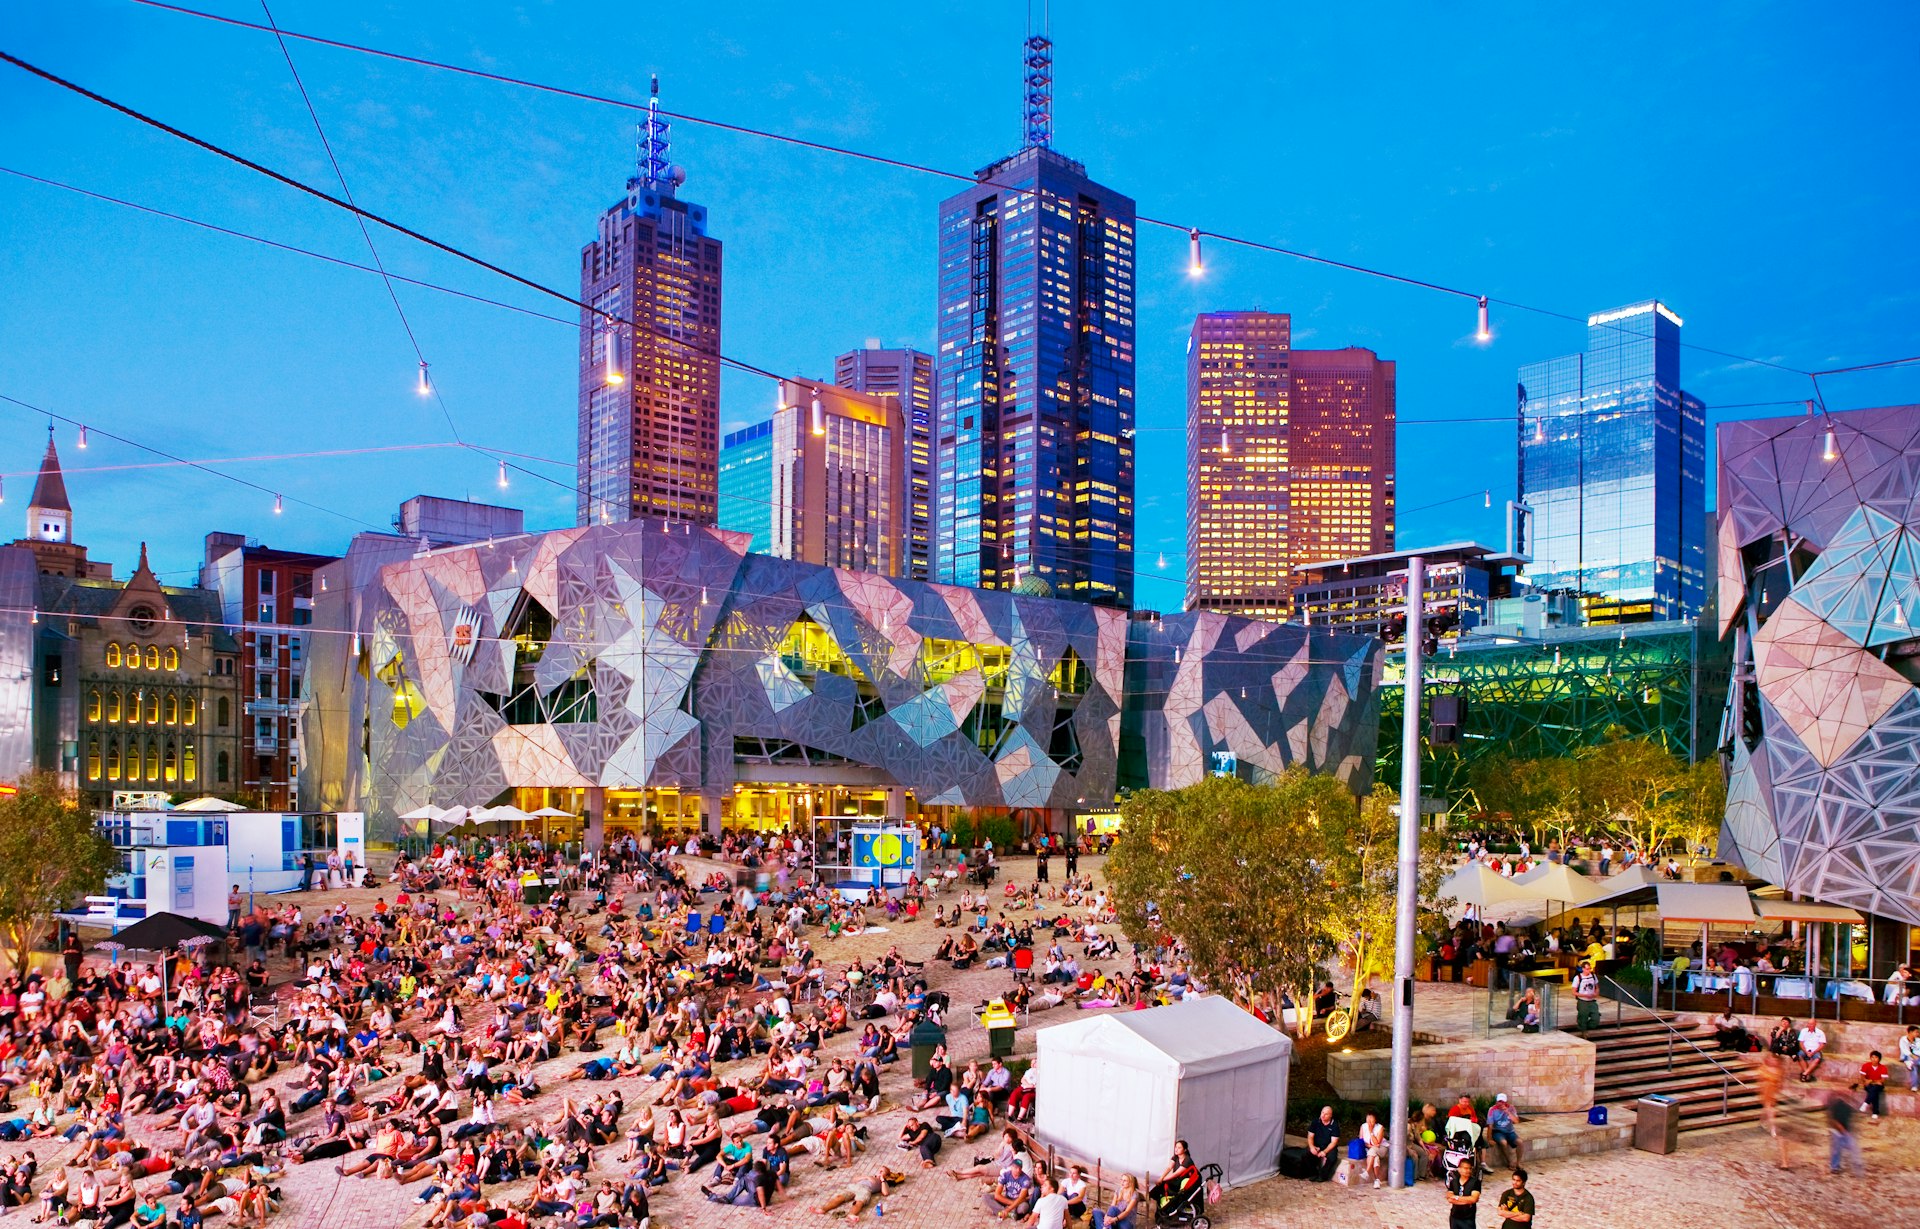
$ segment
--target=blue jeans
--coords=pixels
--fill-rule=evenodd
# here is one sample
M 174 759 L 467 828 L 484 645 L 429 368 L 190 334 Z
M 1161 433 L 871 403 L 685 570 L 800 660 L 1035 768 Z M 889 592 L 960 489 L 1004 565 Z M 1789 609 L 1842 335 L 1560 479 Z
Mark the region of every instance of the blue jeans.
M 1091 1214 L 1091 1222 L 1093 1229 L 1134 1229 L 1134 1214 L 1130 1213 L 1126 1217 L 1112 1218 L 1112 1209 L 1104 1210 L 1094 1210 Z
M 1864 1175 L 1864 1161 L 1857 1138 L 1852 1132 L 1830 1129 L 1830 1155 L 1829 1164 L 1830 1172 L 1836 1174 L 1841 1172 L 1843 1157 L 1850 1157 L 1852 1167 L 1857 1175 Z

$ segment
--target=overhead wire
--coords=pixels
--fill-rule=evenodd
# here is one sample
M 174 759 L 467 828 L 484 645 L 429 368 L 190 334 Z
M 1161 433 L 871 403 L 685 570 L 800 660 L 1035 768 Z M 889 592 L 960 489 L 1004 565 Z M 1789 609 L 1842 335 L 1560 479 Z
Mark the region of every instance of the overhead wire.
M 293 38 L 331 48 L 629 111 L 646 111 L 644 103 L 317 35 L 267 28 L 257 23 L 156 0 L 130 0 L 137 5 L 215 23 Z M 1191 237 L 1202 237 L 1444 294 L 1481 301 L 1595 327 L 1591 318 L 1509 299 L 1496 297 L 1427 279 L 1334 258 L 1166 218 L 1136 213 L 1136 222 Z M 1036 189 L 895 157 L 662 107 L 658 113 L 671 120 L 968 184 L 984 184 L 1028 195 L 1038 194 Z M 1802 368 L 1683 341 L 1681 347 L 1800 375 L 1810 374 Z M 1615 321 L 1596 325 L 1637 337 L 1646 335 Z
M 419 364 L 421 388 L 435 397 L 455 442 L 462 437 L 437 384 L 429 378 L 429 364 L 372 237 L 365 217 L 356 214 L 355 221 Z M 262 9 L 341 189 L 342 194 L 349 205 L 354 205 L 354 198 L 336 154 L 318 115 L 317 110 L 295 63 L 286 39 L 280 30 L 265 0 L 260 0 Z

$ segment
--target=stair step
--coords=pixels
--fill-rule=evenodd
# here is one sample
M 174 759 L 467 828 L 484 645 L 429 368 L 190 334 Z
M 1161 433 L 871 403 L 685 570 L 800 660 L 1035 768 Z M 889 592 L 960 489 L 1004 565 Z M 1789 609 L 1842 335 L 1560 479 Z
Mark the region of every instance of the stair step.
M 1597 1100 L 1605 1094 L 1609 1099 L 1623 1099 L 1621 1093 L 1636 1099 L 1640 1096 L 1659 1094 L 1678 1098 L 1688 1095 L 1719 1095 L 1724 1081 L 1718 1077 L 1698 1077 L 1644 1082 L 1628 1088 L 1618 1087 L 1595 1087 L 1595 1096 Z M 1752 1095 L 1739 1084 L 1726 1083 L 1731 1096 Z

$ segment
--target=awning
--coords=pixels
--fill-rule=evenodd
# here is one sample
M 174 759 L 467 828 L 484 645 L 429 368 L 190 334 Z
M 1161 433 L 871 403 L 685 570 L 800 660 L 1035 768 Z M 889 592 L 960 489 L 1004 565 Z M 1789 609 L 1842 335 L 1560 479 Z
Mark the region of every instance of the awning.
M 1774 921 L 1823 922 L 1853 924 L 1864 924 L 1865 918 L 1854 910 L 1841 906 L 1760 898 L 1756 897 L 1752 902 L 1760 919 Z
M 1704 884 L 1675 882 L 1657 884 L 1656 891 L 1658 912 L 1664 922 L 1697 922 L 1751 926 L 1756 920 L 1752 898 L 1744 886 L 1732 884 Z

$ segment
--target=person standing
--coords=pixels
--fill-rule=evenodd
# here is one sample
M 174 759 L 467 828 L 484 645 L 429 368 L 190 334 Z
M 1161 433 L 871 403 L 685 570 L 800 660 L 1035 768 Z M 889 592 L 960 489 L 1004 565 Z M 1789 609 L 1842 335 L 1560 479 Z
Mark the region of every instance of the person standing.
M 1528 1174 L 1524 1168 L 1517 1168 L 1513 1171 L 1511 1187 L 1502 1193 L 1496 1208 L 1502 1219 L 1499 1229 L 1530 1229 L 1535 1211 L 1535 1198 L 1527 1188 Z
M 1600 1026 L 1600 1013 L 1598 1005 L 1598 977 L 1590 960 L 1583 960 L 1573 980 L 1577 1011 L 1577 1030 L 1583 1033 Z
M 79 984 L 83 952 L 77 932 L 68 926 L 66 939 L 62 951 L 67 980 L 74 985 Z
M 1078 838 L 1069 837 L 1065 845 L 1065 865 L 1067 876 L 1071 878 L 1077 875 L 1079 848 Z
M 1849 1157 L 1856 1176 L 1864 1176 L 1865 1167 L 1857 1136 L 1854 1131 L 1854 1110 L 1851 1091 L 1837 1090 L 1828 1097 L 1826 1108 L 1830 1147 L 1829 1172 L 1836 1175 L 1841 1172 L 1843 1158 Z
M 243 898 L 238 884 L 233 884 L 227 898 L 227 930 L 238 930 L 243 904 Z
M 1469 1158 L 1460 1161 L 1455 1171 L 1447 1180 L 1446 1198 L 1450 1207 L 1448 1229 L 1474 1229 L 1477 1224 L 1477 1206 L 1482 1192 L 1481 1180 L 1473 1161 Z

